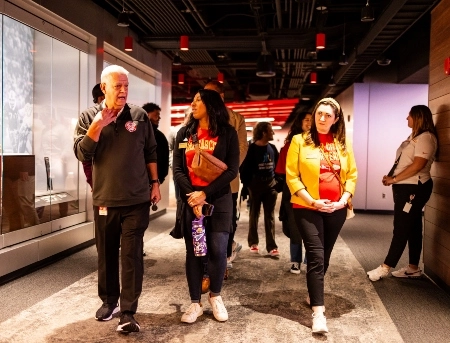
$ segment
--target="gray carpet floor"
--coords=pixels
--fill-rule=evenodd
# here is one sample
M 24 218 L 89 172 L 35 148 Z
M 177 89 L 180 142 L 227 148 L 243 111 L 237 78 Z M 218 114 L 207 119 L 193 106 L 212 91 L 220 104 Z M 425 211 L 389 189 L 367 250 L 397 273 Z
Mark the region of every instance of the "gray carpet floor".
M 174 210 L 169 210 L 167 214 L 152 221 L 144 239 L 146 252 L 144 289 L 136 317 L 142 328 L 141 333 L 124 336 L 114 332 L 118 320 L 102 323 L 94 321 L 93 315 L 100 304 L 96 294 L 96 247 L 91 247 L 28 275 L 0 287 L 0 342 L 176 342 L 314 342 L 318 341 L 339 342 L 450 342 L 448 334 L 450 327 L 450 297 L 427 279 L 409 280 L 389 278 L 372 284 L 364 273 L 381 263 L 387 250 L 392 229 L 392 215 L 357 214 L 355 218 L 346 222 L 333 254 L 325 285 L 325 296 L 330 333 L 325 336 L 311 334 L 311 311 L 303 301 L 306 295 L 305 274 L 295 275 L 289 273 L 289 241 L 281 232 L 280 224 L 277 220 L 277 240 L 281 253 L 280 259 L 270 258 L 263 252 L 256 256 L 250 253 L 245 245 L 248 219 L 244 210 L 239 225 L 237 239 L 245 246 L 231 269 L 229 279 L 224 283 L 223 296 L 230 318 L 226 323 L 215 322 L 205 298 L 205 313 L 193 326 L 179 323 L 181 313 L 190 305 L 184 273 L 184 243 L 167 235 L 174 221 Z M 260 241 L 264 242 L 263 227 L 260 219 Z M 402 260 L 400 266 L 407 262 Z
M 438 287 L 427 277 L 420 279 L 407 279 L 390 277 L 373 283 L 374 287 L 390 316 L 396 325 L 404 341 L 409 343 L 436 342 L 450 342 L 450 295 Z M 341 236 L 365 271 L 372 270 L 382 263 L 387 253 L 392 236 L 393 224 L 393 215 L 365 214 L 357 213 L 355 218 L 346 222 L 341 232 Z M 408 262 L 406 248 L 397 268 L 405 266 Z

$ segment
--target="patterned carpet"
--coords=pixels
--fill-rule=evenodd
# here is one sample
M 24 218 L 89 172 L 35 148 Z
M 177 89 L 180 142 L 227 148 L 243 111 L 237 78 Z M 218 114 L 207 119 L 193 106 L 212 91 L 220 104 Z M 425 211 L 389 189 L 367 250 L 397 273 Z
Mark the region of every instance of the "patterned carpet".
M 181 313 L 185 311 L 190 303 L 184 272 L 184 242 L 169 237 L 168 233 L 173 222 L 174 212 L 170 211 L 150 223 L 150 230 L 153 225 L 166 228 L 164 232 L 145 242 L 146 248 L 144 286 L 136 318 L 141 326 L 141 332 L 123 336 L 115 331 L 119 319 L 99 323 L 94 318 L 95 311 L 101 305 L 96 293 L 97 273 L 92 273 L 22 312 L 0 323 L 0 342 L 189 342 L 314 342 L 318 341 L 337 342 L 403 342 L 399 334 L 364 271 L 342 239 L 337 242 L 325 283 L 325 302 L 330 333 L 326 335 L 312 335 L 311 330 L 311 311 L 305 302 L 306 292 L 305 274 L 296 275 L 289 273 L 289 241 L 281 232 L 280 224 L 277 220 L 277 241 L 281 254 L 281 258 L 272 258 L 261 252 L 257 255 L 250 253 L 245 243 L 249 217 L 243 212 L 235 239 L 245 245 L 234 263 L 228 279 L 224 283 L 222 294 L 230 319 L 222 324 L 214 319 L 205 295 L 203 301 L 205 312 L 194 324 L 184 324 L 180 322 Z M 264 242 L 263 230 L 260 226 L 260 241 Z

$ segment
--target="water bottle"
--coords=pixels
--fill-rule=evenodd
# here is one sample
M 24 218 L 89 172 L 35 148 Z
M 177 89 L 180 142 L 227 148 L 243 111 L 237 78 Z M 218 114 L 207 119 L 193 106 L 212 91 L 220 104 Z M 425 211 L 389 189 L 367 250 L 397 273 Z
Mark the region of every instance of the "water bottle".
M 205 227 L 203 223 L 204 216 L 203 215 L 198 219 L 196 219 L 192 221 L 192 234 L 194 251 L 194 255 L 199 257 L 200 256 L 205 256 L 207 253 L 206 234 Z

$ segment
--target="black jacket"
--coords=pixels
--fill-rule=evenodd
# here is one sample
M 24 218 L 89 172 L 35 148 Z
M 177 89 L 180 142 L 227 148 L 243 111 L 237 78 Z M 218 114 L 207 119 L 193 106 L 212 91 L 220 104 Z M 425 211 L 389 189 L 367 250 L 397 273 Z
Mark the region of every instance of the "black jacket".
M 163 183 L 165 179 L 168 174 L 169 164 L 169 146 L 168 141 L 164 134 L 154 126 L 152 125 L 157 145 L 157 163 L 158 177 L 161 183 Z
M 147 168 L 148 163 L 157 162 L 156 143 L 152 127 L 146 112 L 140 107 L 126 104 L 122 112 L 116 120 L 103 128 L 98 142 L 93 141 L 86 133 L 96 114 L 103 109 L 102 103 L 85 110 L 80 116 L 75 131 L 74 153 L 79 161 L 93 161 L 93 205 L 110 207 L 129 206 L 150 201 L 149 182 L 149 176 Z

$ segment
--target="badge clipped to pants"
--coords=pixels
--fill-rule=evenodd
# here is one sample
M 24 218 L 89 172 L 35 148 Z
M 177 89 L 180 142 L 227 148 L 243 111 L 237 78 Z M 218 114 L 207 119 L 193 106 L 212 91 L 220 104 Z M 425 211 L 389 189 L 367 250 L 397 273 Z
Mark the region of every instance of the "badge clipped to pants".
M 404 212 L 409 213 L 412 206 L 412 201 L 415 197 L 415 194 L 411 194 L 413 195 L 410 195 L 410 198 L 409 202 L 405 203 L 405 205 L 403 209 Z
M 107 207 L 100 206 L 99 209 L 99 215 L 104 216 L 108 215 L 107 214 Z

